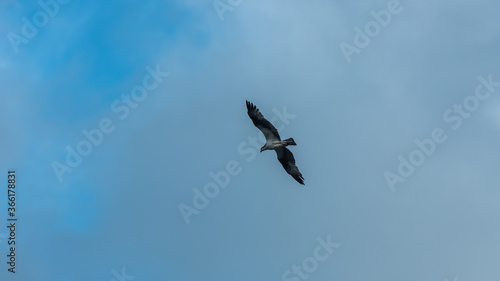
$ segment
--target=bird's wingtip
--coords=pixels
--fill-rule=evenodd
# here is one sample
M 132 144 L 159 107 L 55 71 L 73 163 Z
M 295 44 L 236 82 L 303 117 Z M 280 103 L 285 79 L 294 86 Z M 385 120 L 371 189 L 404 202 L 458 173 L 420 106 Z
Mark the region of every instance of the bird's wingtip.
M 247 108 L 248 110 L 252 110 L 257 107 L 252 103 L 247 100 L 246 103 Z

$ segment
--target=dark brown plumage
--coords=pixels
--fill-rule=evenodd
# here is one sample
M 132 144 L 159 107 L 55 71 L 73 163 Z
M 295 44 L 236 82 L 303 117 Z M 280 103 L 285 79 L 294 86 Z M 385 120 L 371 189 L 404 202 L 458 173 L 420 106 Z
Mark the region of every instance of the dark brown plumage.
M 280 162 L 285 170 L 298 182 L 304 186 L 304 179 L 297 166 L 296 166 L 294 157 L 291 151 L 285 146 L 292 145 L 296 145 L 294 139 L 290 138 L 282 141 L 277 130 L 260 112 L 255 105 L 246 100 L 247 112 L 254 125 L 263 133 L 266 139 L 265 145 L 261 148 L 261 152 L 265 150 L 271 149 L 276 151 L 279 162 Z

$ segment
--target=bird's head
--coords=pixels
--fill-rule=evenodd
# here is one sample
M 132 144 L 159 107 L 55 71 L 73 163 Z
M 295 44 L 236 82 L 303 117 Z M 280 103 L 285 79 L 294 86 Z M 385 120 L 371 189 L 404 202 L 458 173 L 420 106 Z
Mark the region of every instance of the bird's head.
M 260 152 L 262 152 L 267 149 L 264 145 L 262 148 L 261 146 Z

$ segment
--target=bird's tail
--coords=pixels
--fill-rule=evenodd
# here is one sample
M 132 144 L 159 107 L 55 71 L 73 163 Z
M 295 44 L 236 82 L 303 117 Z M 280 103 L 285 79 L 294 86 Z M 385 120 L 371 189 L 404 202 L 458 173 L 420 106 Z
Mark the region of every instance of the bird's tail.
M 293 138 L 289 138 L 282 141 L 285 145 L 296 145 L 296 144 Z

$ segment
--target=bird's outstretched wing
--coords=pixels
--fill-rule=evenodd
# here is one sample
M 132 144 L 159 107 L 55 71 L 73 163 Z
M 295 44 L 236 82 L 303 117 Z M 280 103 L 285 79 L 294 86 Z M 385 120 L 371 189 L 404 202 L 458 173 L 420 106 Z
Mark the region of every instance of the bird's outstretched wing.
M 285 147 L 281 147 L 275 150 L 277 154 L 279 162 L 280 162 L 286 171 L 288 173 L 296 180 L 301 184 L 304 185 L 304 179 L 297 166 L 296 166 L 294 157 L 291 151 Z
M 248 114 L 251 119 L 253 123 L 264 135 L 267 141 L 272 140 L 281 140 L 279 134 L 277 130 L 260 112 L 255 105 L 248 101 L 246 101 L 247 110 Z

